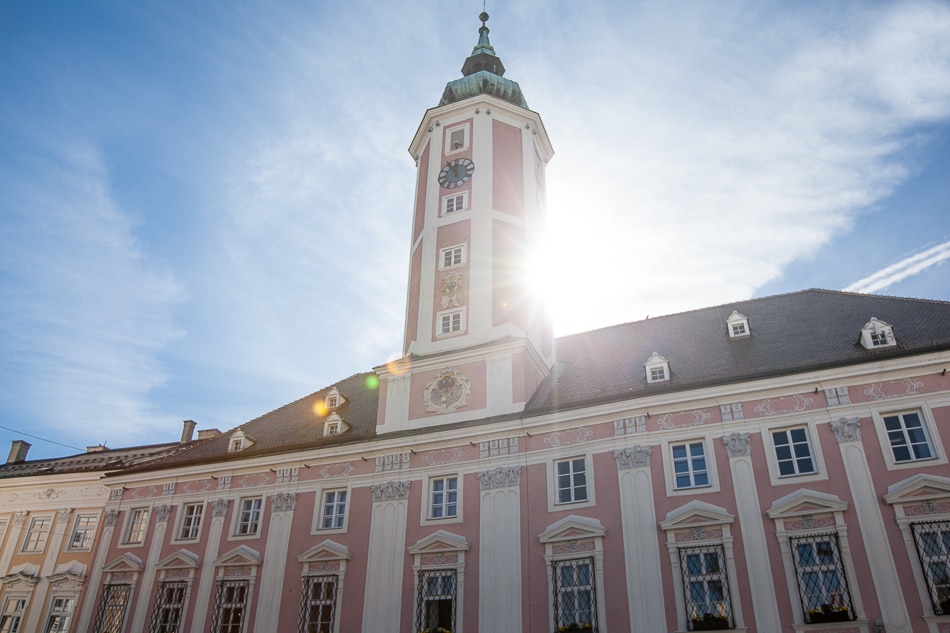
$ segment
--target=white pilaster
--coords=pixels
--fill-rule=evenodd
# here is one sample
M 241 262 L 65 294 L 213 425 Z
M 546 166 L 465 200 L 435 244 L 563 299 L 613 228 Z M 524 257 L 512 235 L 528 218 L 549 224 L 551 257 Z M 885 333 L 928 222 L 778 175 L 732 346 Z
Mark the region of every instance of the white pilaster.
M 372 486 L 373 503 L 367 564 L 367 572 L 362 633 L 400 633 L 403 569 L 406 562 L 406 529 L 408 498 L 410 482 L 391 481 L 386 483 Z
M 214 561 L 217 560 L 229 506 L 231 500 L 227 498 L 211 500 L 212 517 L 207 544 L 201 566 L 197 591 L 195 595 L 194 607 L 191 631 L 199 633 L 205 630 L 205 623 L 212 594 L 214 579 Z
M 520 487 L 521 467 L 500 467 L 478 474 L 480 486 L 479 567 L 479 597 L 478 630 L 500 633 L 519 633 L 522 629 L 522 601 Z
M 10 528 L 0 561 L 0 578 L 8 574 L 11 561 L 19 541 L 21 532 L 28 515 L 28 511 L 14 512 L 11 518 L 12 525 Z
M 264 631 L 273 628 L 275 614 L 280 613 L 280 605 L 283 592 L 283 577 L 291 533 L 292 521 L 298 493 L 276 493 L 271 496 L 271 515 L 261 573 L 260 586 L 253 631 Z
M 44 607 L 50 584 L 47 578 L 53 573 L 70 519 L 72 508 L 65 508 L 58 511 L 51 527 L 51 535 L 46 547 L 45 558 L 40 570 L 40 580 L 35 589 L 31 599 L 29 613 L 25 623 L 24 631 L 40 631 L 40 619 L 44 611 Z
M 131 631 L 145 631 L 146 621 L 157 564 L 160 556 L 168 521 L 171 511 L 171 505 L 158 505 L 152 509 L 156 522 L 151 541 L 141 584 L 136 601 L 135 610 L 133 615 Z
M 103 529 L 95 548 L 96 553 L 90 574 L 86 581 L 85 597 L 81 608 L 78 612 L 78 623 L 74 631 L 89 631 L 92 617 L 96 610 L 95 603 L 102 577 L 102 571 L 106 563 L 106 557 L 110 548 L 119 513 L 118 509 L 107 509 L 104 514 Z
M 486 370 L 487 374 L 487 406 L 489 415 L 498 415 L 511 412 L 515 409 L 513 405 L 513 378 L 512 359 L 510 354 L 503 357 L 488 358 Z

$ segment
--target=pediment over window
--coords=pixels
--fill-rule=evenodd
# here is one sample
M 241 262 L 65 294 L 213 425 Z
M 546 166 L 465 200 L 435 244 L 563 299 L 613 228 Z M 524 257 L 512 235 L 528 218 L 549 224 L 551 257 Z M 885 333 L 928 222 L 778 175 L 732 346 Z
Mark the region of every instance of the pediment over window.
M 327 410 L 333 410 L 341 406 L 347 401 L 336 387 L 333 387 L 327 394 L 324 399 L 324 405 Z
M 730 338 L 741 338 L 748 337 L 751 333 L 747 317 L 734 310 L 730 316 L 726 320 L 727 327 Z
M 570 515 L 552 524 L 538 537 L 542 543 L 547 543 L 594 538 L 602 538 L 605 534 L 606 530 L 598 519 L 574 515 Z
M 215 561 L 215 566 L 256 566 L 261 564 L 261 556 L 257 551 L 245 545 L 241 545 L 224 554 Z
M 12 568 L 11 573 L 1 578 L 0 579 L 5 590 L 10 591 L 31 591 L 39 580 L 39 567 L 29 563 L 23 563 Z
M 457 551 L 468 551 L 470 547 L 467 541 L 464 537 L 442 530 L 440 530 L 421 539 L 408 548 L 409 553 L 414 554 L 442 552 Z
M 85 579 L 87 566 L 75 560 L 71 560 L 56 567 L 55 572 L 46 578 L 50 583 L 55 584 L 67 583 L 71 582 L 76 583 L 80 583 Z
M 644 364 L 646 375 L 647 383 L 661 382 L 669 380 L 671 375 L 668 360 L 654 351 Z
M 870 321 L 862 328 L 860 336 L 861 345 L 867 349 L 874 349 L 884 347 L 888 347 L 896 345 L 896 339 L 891 325 L 872 317 Z
M 892 485 L 888 488 L 888 492 L 884 496 L 884 500 L 890 505 L 902 503 L 916 502 L 939 499 L 945 499 L 950 496 L 950 478 L 926 474 L 917 474 Z
M 140 558 L 130 553 L 126 553 L 103 567 L 103 571 L 108 573 L 123 572 L 141 572 L 144 566 Z
M 724 508 L 700 501 L 694 500 L 669 512 L 664 520 L 659 524 L 664 531 L 693 528 L 726 524 L 734 522 L 734 517 Z
M 199 556 L 185 549 L 181 549 L 162 560 L 157 565 L 157 569 L 194 569 L 199 567 Z
M 775 501 L 767 512 L 770 518 L 785 518 L 845 511 L 848 507 L 848 503 L 833 495 L 804 489 L 800 489 Z
M 343 434 L 350 429 L 350 425 L 341 418 L 338 413 L 334 412 L 327 417 L 324 423 L 324 436 L 330 436 Z
M 335 560 L 350 560 L 351 556 L 347 547 L 328 539 L 302 553 L 297 558 L 300 563 L 308 563 L 321 562 Z

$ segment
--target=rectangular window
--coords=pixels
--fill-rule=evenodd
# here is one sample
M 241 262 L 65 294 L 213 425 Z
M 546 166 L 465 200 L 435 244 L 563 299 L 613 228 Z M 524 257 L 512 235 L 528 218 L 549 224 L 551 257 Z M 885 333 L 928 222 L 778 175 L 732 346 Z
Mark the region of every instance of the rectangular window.
M 69 630 L 75 605 L 75 599 L 70 597 L 54 597 L 52 601 L 49 614 L 46 625 L 44 629 L 44 633 L 65 633 Z
M 28 553 L 36 553 L 44 551 L 48 539 L 52 521 L 52 518 L 33 518 L 23 542 L 22 551 Z
M 331 633 L 333 629 L 336 598 L 337 576 L 332 575 L 324 576 L 305 576 L 303 580 L 302 604 L 299 625 L 299 633 Z
M 555 613 L 555 629 L 584 629 L 597 630 L 597 620 L 596 597 L 594 579 L 594 566 L 592 558 L 552 561 L 552 574 L 554 583 Z
M 792 476 L 815 473 L 816 469 L 807 429 L 803 427 L 772 431 L 772 436 L 780 477 Z
M 465 210 L 467 207 L 467 192 L 459 192 L 443 197 L 443 215 L 449 214 Z
M 98 517 L 94 515 L 79 515 L 76 519 L 68 545 L 68 550 L 89 550 L 92 546 L 98 521 Z
M 911 525 L 915 544 L 935 615 L 950 615 L 950 521 L 938 521 L 940 522 L 916 523 Z
M 797 575 L 805 623 L 814 623 L 844 621 L 853 619 L 850 596 L 839 551 L 837 533 L 789 539 L 789 543 L 792 550 L 795 569 Z
M 440 629 L 449 632 L 455 630 L 456 588 L 456 571 L 452 569 L 419 571 L 418 577 L 416 615 L 417 625 L 415 629 L 421 631 L 426 630 L 434 633 Z
M 436 478 L 430 479 L 430 490 L 431 498 L 429 518 L 434 519 L 457 517 L 458 483 L 457 477 L 452 477 Z
M 121 633 L 132 586 L 128 584 L 106 584 L 103 588 L 103 593 L 96 621 L 94 633 Z
M 211 633 L 241 633 L 245 617 L 249 583 L 245 581 L 238 581 L 222 580 L 217 582 L 217 587 Z
M 580 457 L 555 462 L 556 474 L 556 482 L 557 504 L 587 501 L 588 497 L 586 470 L 586 458 Z
M 440 269 L 445 269 L 460 265 L 464 263 L 464 245 L 458 245 L 446 248 L 440 250 Z
M 238 522 L 237 531 L 237 535 L 255 535 L 259 532 L 262 504 L 262 498 L 256 497 L 241 500 L 241 511 Z
M 347 490 L 332 490 L 330 491 L 325 491 L 323 497 L 322 514 L 320 522 L 321 529 L 338 529 L 343 527 L 346 515 L 347 495 Z
M 200 531 L 201 521 L 203 516 L 204 503 L 191 503 L 183 505 L 181 523 L 179 533 L 179 540 L 189 540 L 198 538 Z
M 462 124 L 445 130 L 444 145 L 445 143 L 444 152 L 447 154 L 467 148 L 469 144 L 468 140 L 469 124 Z
M 662 381 L 666 380 L 665 368 L 661 366 L 657 367 L 650 367 L 650 382 L 655 382 Z
M 731 629 L 734 625 L 726 571 L 724 563 L 725 559 L 721 544 L 678 549 L 683 579 L 685 601 L 689 630 Z
M 439 315 L 439 331 L 441 335 L 451 334 L 462 330 L 462 310 L 452 312 Z
M 4 603 L 2 613 L 0 613 L 0 633 L 19 633 L 25 609 L 26 600 L 21 598 L 7 598 Z
M 147 508 L 133 509 L 128 525 L 125 541 L 126 544 L 136 544 L 144 542 L 148 524 L 149 512 Z
M 684 489 L 698 487 L 705 487 L 710 485 L 707 463 L 705 455 L 704 441 L 691 442 L 691 443 L 671 445 L 672 461 L 676 489 Z
M 883 416 L 883 421 L 895 462 L 899 463 L 912 461 L 933 459 L 935 456 L 921 416 L 921 412 L 908 412 Z
M 184 611 L 187 582 L 163 582 L 159 585 L 150 633 L 181 633 L 183 629 L 182 615 Z

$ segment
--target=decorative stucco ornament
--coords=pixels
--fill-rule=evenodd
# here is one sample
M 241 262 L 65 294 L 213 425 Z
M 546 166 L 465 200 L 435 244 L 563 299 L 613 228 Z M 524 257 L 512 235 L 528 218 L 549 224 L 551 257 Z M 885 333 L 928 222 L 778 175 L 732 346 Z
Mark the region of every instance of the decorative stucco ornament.
M 155 506 L 155 514 L 157 522 L 164 522 L 168 520 L 170 516 L 172 507 L 169 505 L 165 504 Z
M 272 512 L 281 512 L 294 511 L 297 499 L 297 493 L 277 493 L 271 495 Z
M 615 450 L 614 455 L 618 470 L 627 470 L 635 468 L 650 466 L 650 460 L 652 452 L 652 447 L 638 444 L 627 448 Z
M 409 492 L 411 481 L 390 481 L 383 484 L 372 485 L 371 490 L 372 498 L 374 502 L 402 500 L 408 499 Z
M 842 417 L 838 420 L 830 423 L 831 430 L 836 439 L 840 443 L 861 441 L 860 422 L 859 418 L 855 418 L 847 419 Z
M 515 487 L 520 485 L 521 473 L 521 467 L 498 467 L 489 471 L 479 472 L 477 476 L 482 490 L 509 487 Z
M 456 369 L 452 368 L 443 371 L 427 384 L 423 396 L 423 401 L 428 411 L 438 413 L 450 413 L 466 404 L 471 394 L 471 382 Z
M 730 458 L 739 457 L 745 457 L 749 456 L 751 447 L 750 442 L 750 434 L 737 432 L 728 434 L 722 437 L 722 441 L 726 449 L 727 454 Z
M 462 298 L 463 276 L 461 273 L 453 273 L 446 276 L 442 279 L 442 295 L 440 299 L 441 309 L 446 309 L 452 307 L 460 307 L 462 304 Z

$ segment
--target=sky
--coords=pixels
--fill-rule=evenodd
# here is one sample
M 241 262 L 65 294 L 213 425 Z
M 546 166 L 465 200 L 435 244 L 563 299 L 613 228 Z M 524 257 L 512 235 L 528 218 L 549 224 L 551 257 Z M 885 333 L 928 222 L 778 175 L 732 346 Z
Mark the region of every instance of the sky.
M 0 446 L 21 438 L 33 443 L 30 459 L 67 455 L 101 443 L 113 446 L 177 441 L 183 419 L 224 431 L 398 355 L 402 347 L 415 167 L 407 148 L 426 109 L 435 106 L 477 41 L 481 1 L 327 2 L 45 1 L 11 0 L 0 3 Z M 556 152 L 547 169 L 549 222 L 543 282 L 559 335 L 681 311 L 814 287 L 950 301 L 950 2 L 611 1 L 488 0 L 490 40 L 532 109 L 540 113 Z

